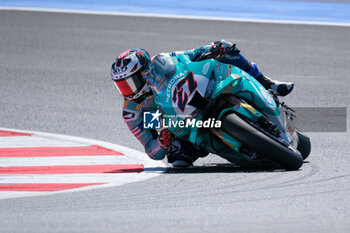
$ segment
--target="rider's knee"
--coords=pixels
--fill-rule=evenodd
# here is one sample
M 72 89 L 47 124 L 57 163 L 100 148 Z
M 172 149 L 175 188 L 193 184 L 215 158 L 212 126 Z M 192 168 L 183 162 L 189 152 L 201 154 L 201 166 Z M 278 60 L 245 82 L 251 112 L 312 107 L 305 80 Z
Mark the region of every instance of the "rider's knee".
M 248 72 L 251 75 L 255 78 L 259 77 L 261 74 L 262 76 L 262 74 L 258 67 L 255 63 L 251 62 L 250 62 L 249 66 L 250 65 Z

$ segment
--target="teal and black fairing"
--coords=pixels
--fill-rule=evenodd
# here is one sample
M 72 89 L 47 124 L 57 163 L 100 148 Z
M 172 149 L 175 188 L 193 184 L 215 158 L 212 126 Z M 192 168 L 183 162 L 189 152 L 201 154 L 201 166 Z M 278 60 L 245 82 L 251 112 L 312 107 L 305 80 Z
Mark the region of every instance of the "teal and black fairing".
M 169 58 L 162 61 L 171 61 L 168 65 L 162 63 L 162 67 L 171 67 L 172 73 L 176 71 L 171 78 L 167 77 L 162 90 L 154 94 L 154 98 L 156 102 L 162 109 L 165 116 L 177 116 L 171 120 L 182 120 L 187 119 L 180 115 L 176 105 L 174 106 L 174 92 L 179 81 L 193 74 L 194 78 L 198 85 L 198 90 L 201 82 L 205 82 L 206 89 L 199 91 L 203 98 L 208 92 L 212 94 L 207 97 L 214 100 L 224 94 L 232 94 L 245 99 L 254 104 L 255 108 L 249 105 L 243 105 L 225 109 L 217 117 L 219 120 L 224 112 L 229 111 L 236 112 L 250 119 L 255 122 L 264 114 L 278 116 L 279 110 L 274 100 L 271 96 L 260 83 L 256 81 L 253 77 L 239 68 L 210 59 L 199 62 L 191 62 L 186 54 L 172 56 L 172 61 Z M 227 146 L 221 142 L 213 139 L 212 134 L 208 131 L 204 133 L 203 129 L 199 135 L 199 129 L 195 127 L 186 128 L 182 128 L 175 126 L 170 126 L 169 129 L 173 134 L 180 138 L 185 137 L 200 148 L 203 144 L 207 146 L 214 142 L 214 148 L 227 152 Z M 221 133 L 221 137 L 232 146 L 229 150 L 235 150 L 230 154 L 238 153 L 241 143 L 227 134 Z M 189 112 L 184 111 L 184 113 L 188 113 L 197 120 L 201 120 L 203 117 L 196 109 L 187 104 L 186 108 L 190 108 Z M 214 85 L 210 91 L 210 81 L 214 81 Z M 162 72 L 164 78 L 167 72 Z
M 170 104 L 165 101 L 168 95 L 172 94 L 165 91 L 171 87 L 170 79 L 180 73 L 190 69 L 189 63 L 193 69 L 201 72 L 205 64 L 209 64 L 208 68 L 208 75 L 214 71 L 216 61 L 210 60 L 199 62 L 191 62 L 201 54 L 209 51 L 211 45 L 207 45 L 198 48 L 185 51 L 181 51 L 164 54 L 154 57 L 152 62 L 149 63 L 145 71 L 147 81 L 150 85 L 155 95 L 148 97 L 140 103 L 127 100 L 124 105 L 123 116 L 124 120 L 135 137 L 141 142 L 149 156 L 153 159 L 163 159 L 167 151 L 159 147 L 157 137 L 158 135 L 156 131 L 143 128 L 143 112 L 148 111 L 155 111 L 160 107 L 164 109 Z M 196 145 L 201 146 L 202 142 L 208 142 L 206 149 L 214 153 L 218 150 L 224 154 L 229 154 L 231 157 L 234 152 L 240 158 L 239 148 L 241 143 L 222 132 L 222 136 L 233 147 L 229 147 L 216 138 L 212 138 L 215 145 L 211 144 L 208 135 L 197 136 L 198 129 L 190 129 L 191 136 L 187 139 Z M 252 71 L 249 67 L 249 62 L 239 53 L 236 52 L 231 54 L 226 54 L 229 56 L 227 62 L 247 71 Z M 223 67 L 215 77 L 221 77 L 229 87 L 234 85 L 244 79 L 236 79 L 225 76 L 228 66 L 218 62 Z M 208 84 L 208 88 L 211 92 L 219 94 L 221 90 L 216 78 L 215 82 L 211 79 Z M 241 83 L 239 88 L 231 89 L 236 92 L 244 87 L 250 85 Z M 181 133 L 174 133 L 179 136 L 186 135 L 186 131 Z M 243 71 L 233 68 L 234 72 L 238 73 Z M 236 110 L 243 112 L 248 110 L 243 108 Z M 149 55 L 146 51 L 144 54 Z M 212 98 L 216 97 L 212 94 Z M 199 114 L 198 118 L 202 117 Z M 162 94 L 167 93 L 166 96 Z M 223 83 L 219 85 L 224 85 Z

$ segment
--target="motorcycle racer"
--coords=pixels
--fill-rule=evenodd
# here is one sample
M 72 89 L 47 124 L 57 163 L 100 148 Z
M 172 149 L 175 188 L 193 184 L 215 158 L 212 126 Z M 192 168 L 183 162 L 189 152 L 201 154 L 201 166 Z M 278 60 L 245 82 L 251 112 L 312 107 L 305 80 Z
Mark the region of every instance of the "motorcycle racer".
M 168 161 L 175 167 L 184 167 L 191 166 L 196 159 L 206 156 L 209 153 L 203 149 L 198 149 L 190 142 L 183 140 L 174 138 L 170 131 L 166 129 L 161 130 L 159 134 L 156 129 L 144 129 L 143 124 L 143 112 L 156 112 L 158 107 L 154 100 L 150 86 L 156 86 L 160 84 L 166 77 L 159 72 L 162 68 L 164 62 L 162 57 L 165 54 L 160 54 L 151 58 L 150 53 L 144 49 L 137 48 L 125 51 L 117 57 L 112 65 L 110 73 L 115 85 L 120 93 L 124 97 L 123 114 L 123 119 L 132 133 L 141 143 L 144 147 L 146 152 L 151 159 L 160 160 L 167 156 Z M 247 60 L 240 52 L 235 44 L 222 40 L 190 50 L 168 53 L 169 56 L 175 56 L 179 54 L 184 54 L 188 56 L 190 60 L 194 62 L 206 59 L 215 59 L 223 63 L 234 65 L 250 74 L 266 88 L 274 90 L 277 95 L 284 96 L 288 94 L 292 91 L 294 84 L 290 82 L 281 82 L 270 79 L 263 75 L 256 64 Z M 156 83 L 154 80 L 161 81 Z

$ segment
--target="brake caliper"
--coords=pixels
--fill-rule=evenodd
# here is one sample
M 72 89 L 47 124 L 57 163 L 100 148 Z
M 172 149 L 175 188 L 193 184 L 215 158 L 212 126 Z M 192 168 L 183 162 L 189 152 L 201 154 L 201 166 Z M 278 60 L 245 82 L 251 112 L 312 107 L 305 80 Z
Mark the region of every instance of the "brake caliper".
M 257 122 L 258 126 L 262 128 L 264 130 L 269 134 L 276 137 L 280 137 L 280 132 L 277 126 L 272 122 L 264 116 L 263 116 L 259 118 Z

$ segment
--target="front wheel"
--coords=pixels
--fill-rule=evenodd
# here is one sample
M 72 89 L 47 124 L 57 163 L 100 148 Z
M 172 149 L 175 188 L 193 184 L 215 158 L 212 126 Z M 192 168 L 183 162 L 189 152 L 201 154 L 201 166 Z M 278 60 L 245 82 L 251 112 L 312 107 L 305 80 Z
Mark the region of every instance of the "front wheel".
M 288 170 L 296 170 L 300 168 L 303 163 L 303 159 L 302 155 L 292 151 L 261 132 L 249 124 L 234 113 L 228 113 L 222 117 L 222 129 L 227 133 L 240 141 L 245 145 L 261 155 L 266 158 L 278 163 L 284 168 Z
M 311 145 L 310 138 L 303 134 L 299 131 L 297 131 L 298 136 L 299 140 L 297 149 L 302 155 L 304 160 L 308 157 L 311 151 Z

